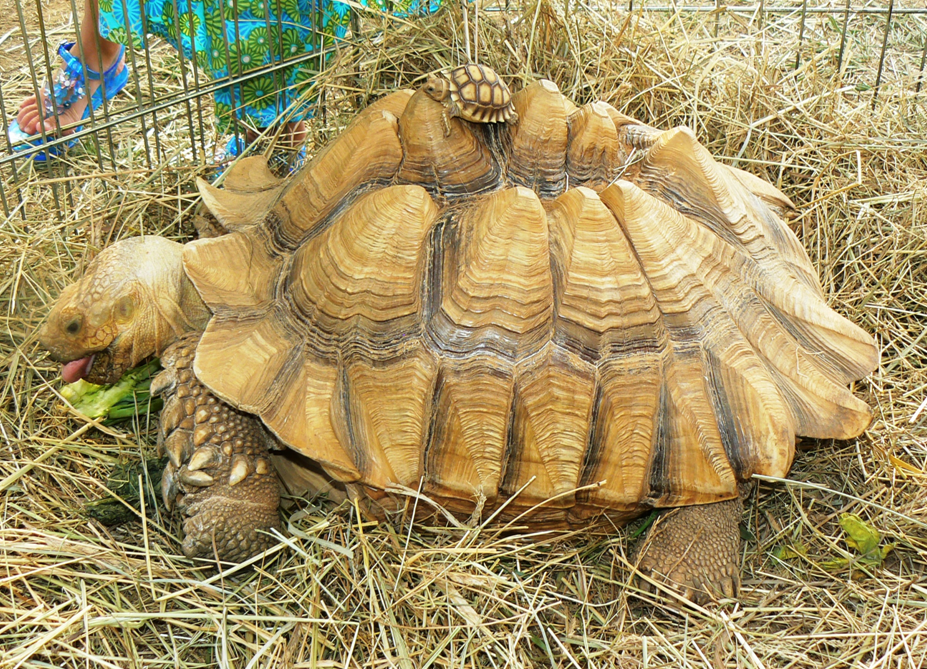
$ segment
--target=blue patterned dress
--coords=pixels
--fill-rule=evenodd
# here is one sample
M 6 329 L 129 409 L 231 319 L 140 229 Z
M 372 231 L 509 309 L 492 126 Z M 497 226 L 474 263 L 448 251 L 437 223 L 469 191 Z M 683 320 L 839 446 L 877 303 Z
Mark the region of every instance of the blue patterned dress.
M 220 129 L 227 129 L 234 109 L 238 108 L 238 117 L 258 127 L 269 127 L 284 113 L 290 122 L 307 118 L 312 101 L 305 91 L 320 68 L 319 57 L 305 59 L 306 54 L 317 53 L 345 36 L 350 22 L 349 6 L 337 0 L 325 0 L 320 8 L 315 0 L 99 0 L 100 34 L 108 40 L 138 48 L 147 47 L 147 34 L 162 37 L 176 47 L 181 43 L 186 58 L 195 60 L 197 67 L 215 80 L 231 76 L 247 76 L 248 72 L 281 60 L 304 57 L 300 62 L 276 71 L 257 74 L 237 85 L 220 89 L 215 92 L 216 116 Z M 443 0 L 359 0 L 361 4 L 375 7 L 398 16 L 419 15 L 436 11 Z

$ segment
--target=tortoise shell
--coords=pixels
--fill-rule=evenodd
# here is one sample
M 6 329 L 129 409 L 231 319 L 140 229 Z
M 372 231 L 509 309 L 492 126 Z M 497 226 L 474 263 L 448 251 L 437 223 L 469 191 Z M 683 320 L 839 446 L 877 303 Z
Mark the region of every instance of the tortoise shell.
M 509 89 L 496 72 L 489 68 L 478 64 L 468 64 L 451 70 L 448 74 L 449 116 L 459 116 L 468 121 L 481 123 L 512 122 L 517 118 L 513 108 Z
M 549 81 L 539 81 L 511 98 L 521 122 L 508 133 L 493 133 L 451 117 L 448 133 L 444 106 L 422 91 L 393 93 L 366 110 L 286 186 L 218 189 L 200 181 L 204 200 L 230 234 L 187 244 L 184 268 L 213 315 L 196 351 L 195 374 L 219 397 L 259 417 L 282 442 L 321 464 L 330 475 L 384 505 L 402 490 L 416 490 L 461 514 L 504 506 L 504 517 L 530 511 L 538 522 L 578 522 L 604 512 L 619 522 L 647 508 L 705 503 L 736 497 L 738 482 L 756 474 L 786 476 L 798 435 L 848 439 L 870 422 L 869 408 L 846 387 L 874 369 L 879 355 L 871 337 L 827 306 L 814 269 L 785 219 L 795 213 L 789 198 L 758 178 L 716 162 L 685 127 L 662 132 L 627 118 L 602 101 L 577 107 Z M 509 103 L 500 83 L 478 65 L 451 74 L 462 100 Z

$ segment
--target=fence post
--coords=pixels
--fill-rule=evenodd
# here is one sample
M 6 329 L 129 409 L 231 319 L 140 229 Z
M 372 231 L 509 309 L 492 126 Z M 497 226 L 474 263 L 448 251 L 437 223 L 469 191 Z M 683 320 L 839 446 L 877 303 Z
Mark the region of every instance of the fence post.
M 894 0 L 890 0 L 889 5 L 880 57 L 878 68 L 877 76 L 873 92 L 872 109 L 875 109 L 878 97 L 879 89 L 881 82 L 889 35 L 893 14 Z

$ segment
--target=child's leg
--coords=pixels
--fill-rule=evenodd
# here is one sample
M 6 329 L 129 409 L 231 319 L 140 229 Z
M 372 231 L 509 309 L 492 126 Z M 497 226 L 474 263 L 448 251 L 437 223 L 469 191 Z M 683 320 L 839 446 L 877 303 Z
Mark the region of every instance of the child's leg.
M 69 52 L 81 60 L 88 69 L 103 72 L 112 66 L 119 57 L 121 45 L 102 38 L 99 33 L 98 0 L 87 0 L 78 40 Z M 31 95 L 21 103 L 17 119 L 19 126 L 27 135 L 39 134 L 39 127 L 42 123 L 46 132 L 53 132 L 57 127 L 54 115 L 46 114 L 43 101 Z M 58 120 L 61 125 L 67 125 L 80 120 L 94 91 L 99 87 L 100 82 L 88 79 L 86 83 L 86 95 L 58 114 Z

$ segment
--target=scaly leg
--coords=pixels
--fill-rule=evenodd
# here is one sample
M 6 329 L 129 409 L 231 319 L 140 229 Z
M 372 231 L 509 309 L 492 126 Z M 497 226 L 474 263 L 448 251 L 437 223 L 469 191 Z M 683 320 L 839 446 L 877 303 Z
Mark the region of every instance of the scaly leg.
M 238 411 L 217 398 L 197 380 L 193 372 L 193 361 L 199 333 L 186 336 L 168 348 L 162 357 L 163 370 L 152 384 L 152 391 L 160 390 L 165 398 L 159 432 L 159 442 L 170 458 L 162 479 L 162 492 L 165 504 L 170 509 L 176 506 L 185 516 L 183 550 L 188 557 L 218 557 L 224 561 L 240 562 L 266 549 L 277 542 L 267 532 L 279 526 L 280 483 L 269 456 L 272 437 L 255 417 Z
M 737 596 L 740 584 L 739 556 L 741 543 L 739 525 L 743 512 L 742 497 L 732 500 L 675 509 L 660 517 L 636 551 L 634 557 L 641 573 L 651 578 L 679 588 L 687 599 L 703 604 L 718 594 L 730 597 Z M 640 581 L 640 588 L 650 590 L 651 586 L 645 581 Z

